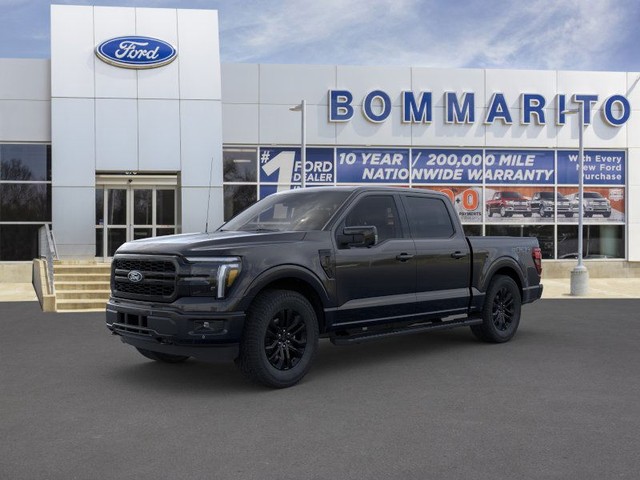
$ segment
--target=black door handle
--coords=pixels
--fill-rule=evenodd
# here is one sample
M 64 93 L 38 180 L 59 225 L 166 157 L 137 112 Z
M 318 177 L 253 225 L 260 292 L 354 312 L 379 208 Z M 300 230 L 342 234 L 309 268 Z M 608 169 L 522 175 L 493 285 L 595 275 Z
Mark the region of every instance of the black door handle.
M 396 256 L 396 260 L 403 262 L 405 262 L 413 258 L 415 256 L 412 254 L 402 253 Z
M 459 251 L 457 251 L 451 254 L 452 259 L 453 258 L 458 259 L 466 257 L 467 255 L 466 253 Z

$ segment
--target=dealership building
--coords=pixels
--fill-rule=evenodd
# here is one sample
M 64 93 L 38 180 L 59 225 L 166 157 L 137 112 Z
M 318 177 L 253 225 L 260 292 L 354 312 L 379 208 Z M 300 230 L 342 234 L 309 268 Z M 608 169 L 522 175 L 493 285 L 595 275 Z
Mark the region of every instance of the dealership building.
M 220 64 L 217 11 L 55 5 L 51 7 L 51 59 L 0 59 L 0 263 L 27 262 L 41 254 L 41 226 L 50 226 L 60 259 L 108 259 L 124 241 L 174 233 L 212 230 L 246 206 L 277 191 L 306 186 L 355 185 L 384 185 L 440 190 L 451 196 L 467 234 L 537 236 L 547 261 L 577 258 L 578 137 L 582 114 L 585 152 L 584 251 L 586 258 L 616 266 L 613 276 L 640 259 L 640 73 L 431 68 L 383 66 Z

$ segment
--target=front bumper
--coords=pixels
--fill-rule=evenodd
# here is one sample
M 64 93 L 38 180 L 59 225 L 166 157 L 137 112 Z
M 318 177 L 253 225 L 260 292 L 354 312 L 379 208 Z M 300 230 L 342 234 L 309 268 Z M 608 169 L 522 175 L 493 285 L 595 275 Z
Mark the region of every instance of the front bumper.
M 186 311 L 169 304 L 163 305 L 121 300 L 111 298 L 106 307 L 106 326 L 115 335 L 119 335 L 122 341 L 135 347 L 168 354 L 192 356 L 205 361 L 232 360 L 237 357 L 245 318 L 244 312 L 218 312 Z
M 532 213 L 532 209 L 530 207 L 522 206 L 505 206 L 505 211 L 511 213 L 519 213 L 523 214 L 528 213 L 526 214 Z
M 610 207 L 602 206 L 588 206 L 586 207 L 585 208 L 585 212 L 589 213 L 600 214 L 611 213 L 611 209 Z
M 557 210 L 558 214 L 565 214 L 569 213 L 571 214 L 575 214 L 579 211 L 578 210 L 577 208 L 569 207 L 558 207 Z

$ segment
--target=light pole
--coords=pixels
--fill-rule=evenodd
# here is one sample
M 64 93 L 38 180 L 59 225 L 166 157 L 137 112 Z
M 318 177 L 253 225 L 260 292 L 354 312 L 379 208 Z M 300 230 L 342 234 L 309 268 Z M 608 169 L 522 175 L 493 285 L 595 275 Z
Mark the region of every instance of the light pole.
M 578 201 L 579 205 L 578 220 L 578 260 L 577 264 L 571 272 L 570 293 L 573 296 L 585 296 L 588 292 L 588 286 L 589 274 L 587 269 L 583 262 L 583 230 L 584 208 L 583 199 L 584 201 L 584 144 L 583 140 L 584 126 L 584 104 L 580 103 L 578 109 L 566 110 L 562 114 L 577 113 L 579 117 L 579 132 L 578 136 L 579 142 L 578 168 L 579 184 Z
M 294 106 L 289 108 L 289 110 L 294 111 L 301 111 L 301 187 L 305 189 L 306 183 L 306 101 L 303 99 L 300 104 Z

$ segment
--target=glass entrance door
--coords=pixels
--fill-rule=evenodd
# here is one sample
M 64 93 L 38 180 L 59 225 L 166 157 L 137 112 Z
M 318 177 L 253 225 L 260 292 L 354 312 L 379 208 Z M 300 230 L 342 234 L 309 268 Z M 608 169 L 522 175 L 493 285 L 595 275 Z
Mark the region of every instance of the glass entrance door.
M 152 188 L 133 188 L 131 192 L 131 199 L 133 223 L 131 225 L 131 234 L 130 238 L 135 240 L 158 236 L 168 235 L 176 233 L 176 193 L 175 188 L 170 188 L 155 186 Z
M 153 210 L 153 189 L 145 188 L 134 188 L 131 192 L 132 197 L 131 201 L 133 221 L 131 225 L 132 233 L 131 238 L 135 240 L 147 238 L 154 236 L 153 231 L 154 221 Z
M 105 258 L 112 257 L 117 248 L 127 241 L 147 238 L 176 233 L 177 222 L 176 218 L 177 204 L 176 187 L 169 185 L 154 185 L 140 184 L 148 182 L 128 182 L 123 185 L 96 184 L 96 256 Z

